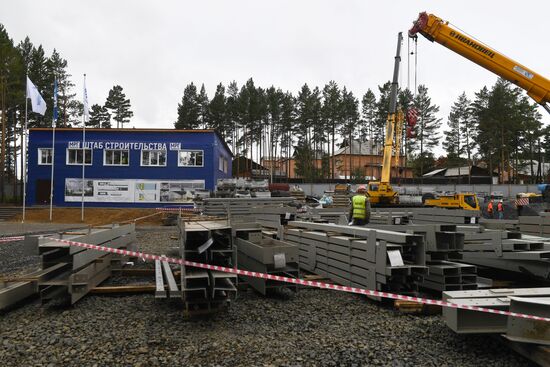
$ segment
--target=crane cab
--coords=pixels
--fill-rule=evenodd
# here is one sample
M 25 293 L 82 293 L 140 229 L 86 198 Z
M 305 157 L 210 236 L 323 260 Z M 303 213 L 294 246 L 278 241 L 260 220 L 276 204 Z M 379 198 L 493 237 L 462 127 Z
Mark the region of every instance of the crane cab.
M 394 191 L 390 184 L 383 182 L 377 181 L 373 181 L 368 183 L 367 192 L 371 205 L 375 206 L 386 205 L 394 205 L 399 203 L 398 192 Z

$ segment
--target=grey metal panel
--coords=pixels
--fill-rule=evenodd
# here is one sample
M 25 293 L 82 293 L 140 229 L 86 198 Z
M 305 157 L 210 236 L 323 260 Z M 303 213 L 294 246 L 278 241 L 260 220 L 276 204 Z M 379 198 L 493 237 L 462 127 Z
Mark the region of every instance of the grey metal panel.
M 68 291 L 71 296 L 71 304 L 73 304 L 86 295 L 90 290 L 98 285 L 111 275 L 111 266 L 112 254 L 107 254 L 102 257 L 97 259 L 92 263 L 77 272 L 70 275 L 68 283 Z
M 86 235 L 63 235 L 62 238 L 68 240 L 95 245 L 105 243 L 112 240 L 112 239 L 134 233 L 135 235 L 135 223 L 118 226 L 114 226 L 111 228 L 93 228 L 90 234 Z M 48 239 L 42 238 L 40 240 L 39 246 L 40 252 L 49 247 L 65 247 L 70 248 L 70 254 L 74 254 L 83 251 L 84 249 Z
M 25 281 L 23 282 L 19 282 L 9 283 L 3 287 L 0 287 L 0 310 L 3 310 L 7 308 L 24 299 L 37 293 L 38 289 L 37 282 L 31 281 Z
M 509 339 L 517 342 L 550 345 L 550 328 L 547 321 L 542 321 L 511 316 L 508 319 L 506 337 Z M 550 297 L 525 298 L 523 297 L 510 297 L 511 301 L 510 308 L 511 312 L 519 313 L 537 316 L 546 318 L 550 318 Z
M 322 230 L 347 234 L 356 237 L 368 238 L 369 235 L 375 235 L 377 239 L 383 240 L 394 243 L 403 243 L 412 244 L 422 240 L 420 236 L 418 236 L 391 231 L 381 230 L 375 230 L 364 227 L 348 226 L 329 224 L 302 222 L 292 221 L 288 223 L 288 226 L 316 230 Z
M 447 307 L 443 307 L 442 312 L 444 320 L 448 327 L 457 333 L 463 334 L 476 333 L 502 333 L 506 332 L 507 316 L 496 314 L 492 314 Z M 457 304 L 484 307 L 502 310 L 507 310 L 509 306 L 509 301 L 500 298 L 480 299 L 454 299 L 447 299 L 448 302 Z
M 459 299 L 486 298 L 504 298 L 512 296 L 525 297 L 550 297 L 550 287 L 541 287 L 537 288 L 510 288 L 488 289 L 469 291 L 462 291 L 444 292 L 442 296 L 443 300 L 454 298 Z
M 164 261 L 163 260 L 162 265 L 165 279 L 168 286 L 169 293 L 169 297 L 172 298 L 181 298 L 181 295 L 179 294 L 179 290 L 177 285 L 171 268 L 169 263 Z
M 88 264 L 92 261 L 102 256 L 105 252 L 95 250 L 85 249 L 86 250 L 74 254 L 72 261 L 74 271 Z M 135 232 L 114 239 L 106 240 L 109 242 L 102 245 L 110 248 L 117 248 L 124 247 L 131 243 L 135 241 L 136 237 Z
M 155 281 L 156 287 L 155 294 L 155 298 L 166 298 L 167 294 L 166 293 L 164 282 L 162 269 L 161 262 L 160 260 L 155 260 Z

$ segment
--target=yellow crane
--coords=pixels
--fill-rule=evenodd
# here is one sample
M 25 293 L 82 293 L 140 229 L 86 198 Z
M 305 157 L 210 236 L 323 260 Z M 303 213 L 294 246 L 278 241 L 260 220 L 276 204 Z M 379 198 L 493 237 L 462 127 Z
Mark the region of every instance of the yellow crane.
M 390 183 L 391 167 L 394 148 L 395 148 L 396 163 L 398 161 L 399 153 L 399 142 L 401 138 L 401 131 L 403 123 L 403 111 L 397 109 L 398 79 L 401 56 L 402 33 L 400 31 L 398 38 L 397 48 L 394 65 L 394 71 L 390 94 L 390 105 L 386 125 L 384 150 L 382 167 L 380 181 L 372 181 L 368 183 L 367 191 L 370 202 L 373 206 L 386 205 L 398 204 L 398 193 L 394 191 Z M 394 147 L 394 135 L 396 138 L 396 144 Z
M 431 41 L 434 41 L 442 45 L 499 76 L 515 84 L 526 91 L 528 95 L 541 105 L 550 113 L 550 80 L 500 53 L 481 42 L 476 40 L 454 28 L 450 26 L 448 22 L 432 14 L 422 12 L 409 31 L 409 37 L 415 37 L 419 33 Z

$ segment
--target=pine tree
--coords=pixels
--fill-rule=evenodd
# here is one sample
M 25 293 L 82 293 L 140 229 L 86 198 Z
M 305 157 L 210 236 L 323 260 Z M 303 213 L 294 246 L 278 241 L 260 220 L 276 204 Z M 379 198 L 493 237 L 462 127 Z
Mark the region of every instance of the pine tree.
M 328 137 L 327 140 L 329 148 L 328 151 L 332 158 L 331 167 L 331 177 L 335 179 L 335 164 L 334 160 L 336 133 L 341 123 L 341 93 L 336 82 L 330 81 L 323 89 L 323 98 L 322 113 Z
M 238 102 L 237 102 L 239 93 L 238 84 L 233 80 L 228 86 L 227 90 L 226 109 L 226 113 L 227 123 L 230 127 L 230 131 L 232 132 L 231 142 L 232 144 L 232 150 L 234 154 L 237 154 L 237 142 L 239 138 L 239 119 Z
M 418 92 L 413 101 L 413 105 L 417 109 L 418 115 L 416 147 L 418 150 L 418 157 L 420 160 L 420 175 L 424 175 L 425 164 L 429 158 L 433 159 L 433 150 L 439 143 L 439 136 L 438 131 L 441 125 L 441 119 L 436 116 L 439 111 L 439 107 L 432 104 L 431 99 L 428 95 L 428 88 L 423 85 L 418 85 Z
M 181 103 L 178 104 L 178 116 L 177 120 L 174 125 L 176 129 L 196 129 L 199 125 L 200 107 L 197 102 L 197 88 L 192 82 L 184 88 L 184 92 Z
M 444 142 L 442 144 L 447 153 L 448 164 L 457 165 L 462 164 L 461 155 L 468 151 L 471 152 L 471 144 L 469 141 L 471 132 L 469 128 L 471 119 L 471 103 L 464 92 L 463 92 L 451 108 L 447 123 L 450 129 L 444 132 L 445 138 Z M 469 157 L 467 162 L 470 162 Z
M 304 84 L 298 94 L 296 98 L 296 123 L 293 132 L 301 142 L 302 140 L 306 145 L 310 145 L 310 130 L 312 123 L 312 108 L 311 104 L 312 100 L 311 97 L 312 93 L 308 85 Z
M 101 106 L 97 104 L 91 105 L 89 116 L 89 120 L 86 125 L 87 127 L 102 128 L 111 128 L 110 119 L 111 117 L 108 110 L 105 106 Z
M 295 99 L 290 92 L 286 92 L 282 98 L 281 111 L 281 120 L 280 127 L 282 131 L 281 142 L 280 146 L 281 150 L 280 156 L 286 158 L 286 171 L 288 175 L 290 172 L 290 164 L 291 150 L 294 142 L 293 141 L 292 128 L 295 123 Z
M 366 141 L 368 140 L 371 145 L 374 141 L 374 132 L 376 128 L 377 109 L 376 102 L 376 97 L 372 90 L 368 89 L 366 93 L 363 95 L 361 104 L 362 106 L 361 112 L 362 116 L 361 127 L 359 133 L 361 141 Z
M 217 85 L 215 94 L 209 104 L 208 109 L 209 123 L 209 127 L 218 131 L 223 138 L 231 145 L 231 125 L 227 124 L 226 115 L 226 105 L 225 88 L 222 83 Z
M 206 92 L 205 87 L 203 82 L 199 93 L 197 96 L 197 104 L 199 108 L 199 128 L 206 128 L 209 124 L 209 99 Z
M 79 108 L 81 104 L 74 100 L 76 93 L 73 93 L 72 89 L 75 85 L 71 80 L 71 75 L 67 72 L 68 62 L 60 56 L 56 49 L 54 49 L 51 56 L 46 62 L 49 81 L 49 88 L 53 91 L 54 85 L 54 79 L 57 79 L 58 87 L 58 117 L 57 124 L 61 127 L 67 127 L 73 124 L 77 125 L 81 123 L 82 110 Z M 53 93 L 51 103 L 53 104 Z
M 114 119 L 117 123 L 117 128 L 123 128 L 124 124 L 129 122 L 131 117 L 133 116 L 133 112 L 130 109 L 130 100 L 126 98 L 125 94 L 123 93 L 123 89 L 120 85 L 115 85 L 109 92 L 107 99 L 105 103 L 105 107 L 109 110 Z
M 374 140 L 377 145 L 383 146 L 385 141 L 385 130 L 388 117 L 389 113 L 390 95 L 391 87 L 391 82 L 387 81 L 383 86 L 378 86 L 380 96 L 376 104 L 377 117 L 376 119 L 374 133 Z
M 351 175 L 354 169 L 353 164 L 351 146 L 352 148 L 353 141 L 356 137 L 359 118 L 359 114 L 358 107 L 359 103 L 351 91 L 347 91 L 345 86 L 342 91 L 341 108 L 341 114 L 343 123 L 340 129 L 340 133 L 347 141 L 350 148 L 349 153 L 349 173 L 348 178 L 351 179 Z

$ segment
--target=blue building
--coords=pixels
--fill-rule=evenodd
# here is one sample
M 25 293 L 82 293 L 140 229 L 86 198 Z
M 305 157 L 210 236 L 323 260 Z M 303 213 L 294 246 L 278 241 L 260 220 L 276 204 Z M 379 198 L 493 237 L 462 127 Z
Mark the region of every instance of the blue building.
M 83 129 L 59 128 L 55 129 L 55 149 L 52 149 L 52 128 L 35 128 L 30 130 L 29 137 L 27 204 L 31 206 L 49 204 L 52 161 L 55 159 L 53 204 L 57 206 L 81 206 L 83 190 L 86 206 L 106 207 L 154 207 L 188 203 L 198 189 L 214 190 L 218 178 L 231 178 L 232 153 L 222 138 L 213 130 L 133 129 L 87 129 L 83 147 Z M 82 180 L 84 167 L 84 185 Z

